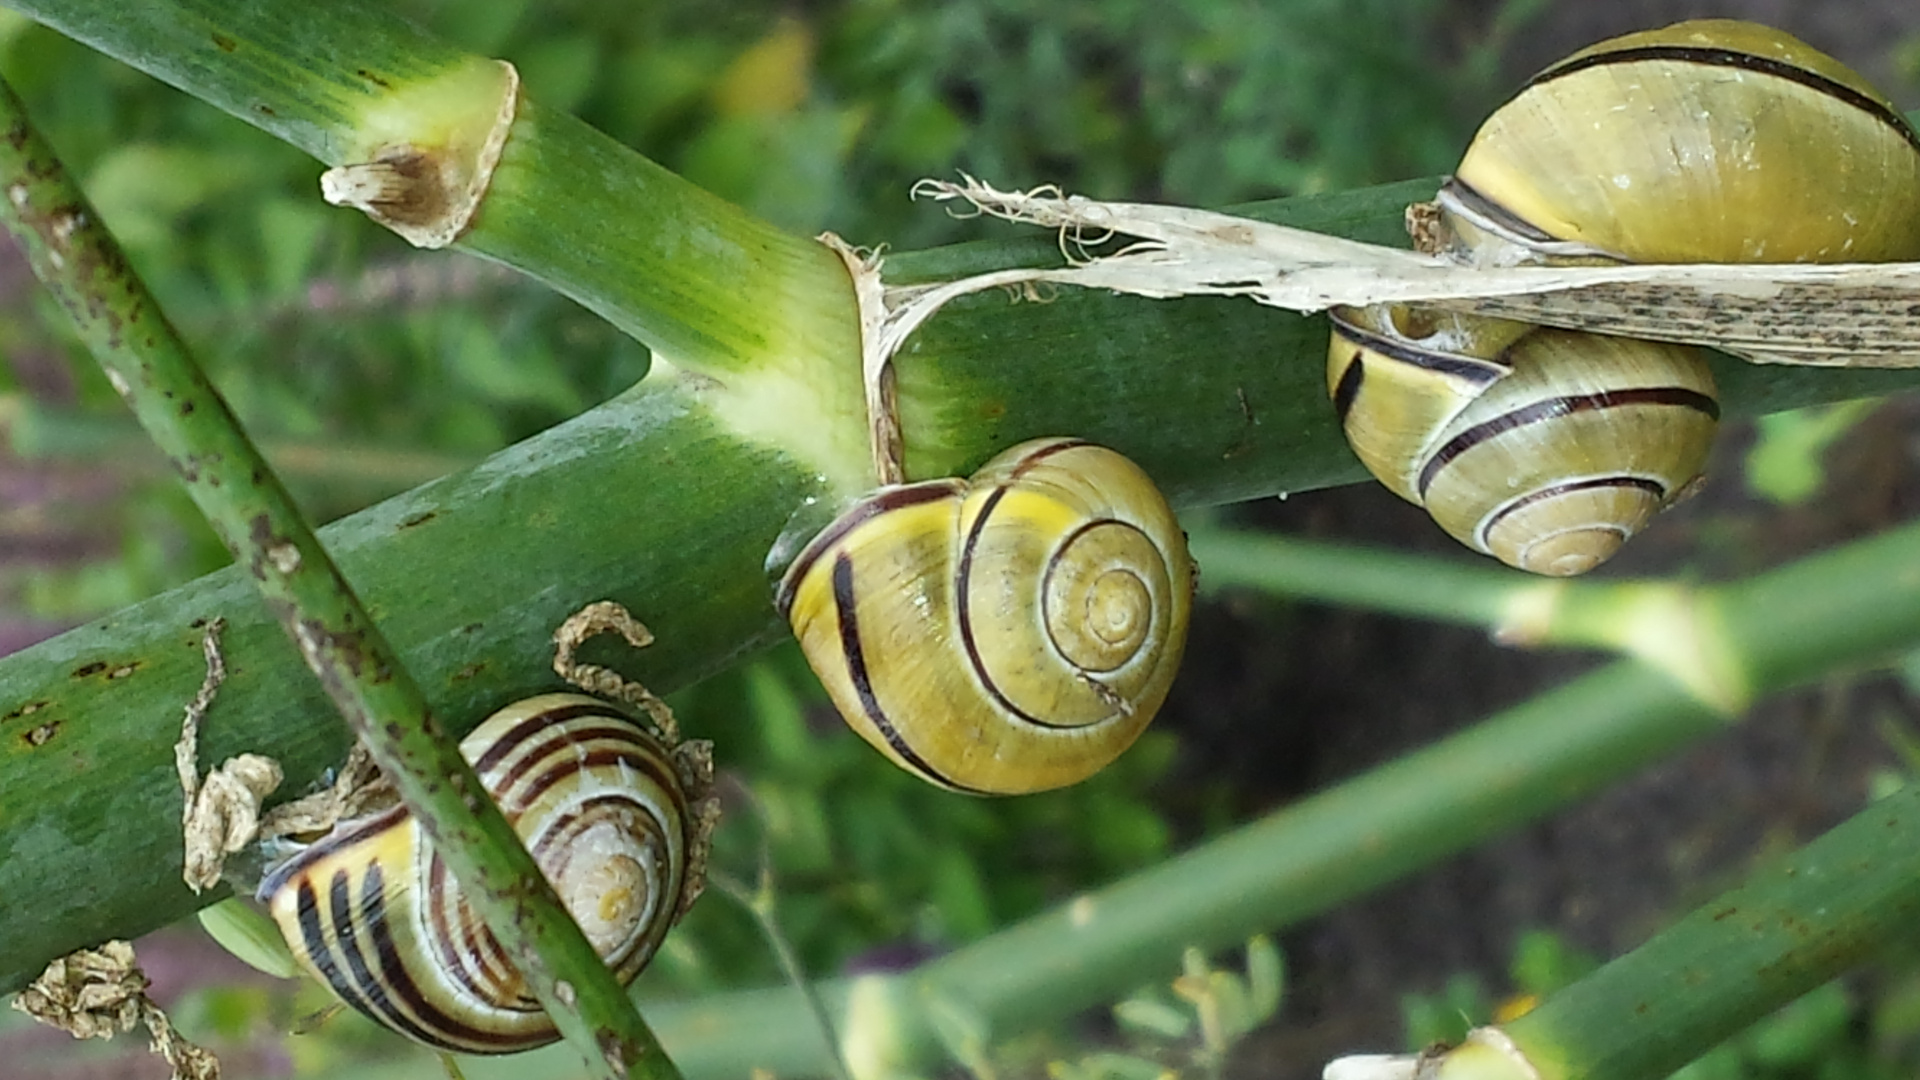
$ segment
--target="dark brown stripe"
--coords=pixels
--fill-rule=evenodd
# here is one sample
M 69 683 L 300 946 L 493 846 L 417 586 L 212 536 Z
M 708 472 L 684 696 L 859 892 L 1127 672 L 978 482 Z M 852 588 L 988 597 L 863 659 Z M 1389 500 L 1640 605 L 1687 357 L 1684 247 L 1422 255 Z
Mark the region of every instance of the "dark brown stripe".
M 1338 380 L 1333 397 L 1333 402 L 1339 422 L 1344 426 L 1364 381 L 1364 355 L 1356 353 Z
M 1421 347 L 1403 339 L 1382 335 L 1352 323 L 1330 312 L 1329 317 L 1335 333 L 1364 349 L 1418 368 L 1466 380 L 1474 386 L 1483 388 L 1503 377 L 1511 370 L 1511 366 L 1498 360 L 1478 358 Z
M 303 878 L 297 883 L 296 914 L 306 955 L 320 974 L 342 1001 L 363 1014 L 377 1019 L 379 1015 L 355 982 L 343 971 L 331 937 L 322 922 L 317 895 L 311 878 Z M 339 871 L 333 881 L 334 891 L 347 888 L 345 871 Z
M 1427 461 L 1419 476 L 1417 490 L 1423 500 L 1432 482 L 1447 464 L 1476 445 L 1510 430 L 1573 413 L 1637 405 L 1673 406 L 1692 409 L 1717 420 L 1719 413 L 1717 402 L 1710 396 L 1682 387 L 1645 387 L 1547 399 L 1502 414 L 1466 430 L 1447 442 Z
M 671 790 L 678 790 L 677 777 L 672 776 L 658 758 L 632 746 L 630 739 L 625 745 L 603 746 L 580 753 L 576 749 L 555 763 L 552 755 L 540 756 L 541 771 L 520 791 L 509 785 L 501 788 L 502 795 L 511 792 L 511 806 L 502 805 L 503 812 L 515 817 L 556 785 L 584 770 L 602 768 L 618 764 L 627 766 Z
M 971 665 L 982 687 L 1015 719 L 1037 727 L 1046 727 L 1041 721 L 1020 709 L 1001 691 L 984 664 L 970 618 L 971 574 L 974 554 L 983 533 L 1008 488 L 1004 485 L 992 491 L 984 502 L 963 542 L 953 601 L 958 619 L 961 640 Z
M 382 868 L 376 863 L 370 866 L 362 880 L 361 897 L 366 936 L 372 940 L 380 967 L 383 1009 L 391 1025 L 429 1044 L 452 1050 L 495 1050 L 522 1044 L 524 1040 L 510 1035 L 480 1030 L 452 1017 L 425 997 L 399 954 L 385 908 L 385 895 Z M 394 1007 L 385 993 L 389 992 L 400 998 L 412 1012 L 413 1017 Z M 356 953 L 350 952 L 349 957 L 358 974 L 367 974 Z
M 794 592 L 816 562 L 848 533 L 870 519 L 893 510 L 934 501 L 964 492 L 966 484 L 961 480 L 947 478 L 884 489 L 857 503 L 808 543 L 782 578 L 775 595 L 776 608 L 783 619 L 789 617 Z
M 328 973 L 343 975 L 354 991 L 355 1005 L 382 1025 L 409 1035 L 418 1040 L 439 1044 L 432 1034 L 395 1006 L 388 994 L 388 984 L 375 976 L 361 950 L 362 943 L 371 944 L 378 953 L 392 948 L 384 922 L 384 902 L 376 892 L 374 908 L 363 913 L 368 921 L 363 925 L 356 925 L 351 882 L 347 870 L 341 869 L 332 876 L 329 888 L 329 913 L 336 955 L 345 959 L 347 970 Z M 363 878 L 363 896 L 368 883 L 379 887 L 384 878 L 376 862 L 368 867 Z M 337 991 L 343 982 L 331 980 Z
M 434 946 L 440 952 L 442 969 L 449 979 L 458 981 L 474 1000 L 499 1003 L 505 984 L 518 978 L 497 939 L 462 899 L 459 888 L 441 858 L 436 854 L 429 859 L 424 884 L 415 902 L 425 906 Z
M 978 794 L 986 792 L 959 784 L 936 770 L 906 742 L 882 709 L 872 688 L 857 620 L 852 562 L 845 554 L 836 555 L 832 570 L 832 583 L 839 624 L 842 650 L 846 660 L 848 678 L 854 688 L 865 716 L 898 756 L 927 779 L 956 791 Z
M 1651 478 L 1620 475 L 1600 477 L 1595 477 L 1553 485 L 1532 492 L 1508 505 L 1487 518 L 1478 529 L 1476 538 L 1485 547 L 1487 538 L 1506 517 L 1530 505 L 1565 494 L 1599 488 L 1637 488 L 1653 494 L 1658 501 L 1664 502 L 1667 496 L 1667 486 Z M 1614 530 L 1625 534 L 1625 529 Z
M 366 837 L 394 826 L 407 816 L 404 805 L 396 805 L 368 818 L 338 826 L 319 840 L 301 850 L 278 865 L 264 877 L 254 896 L 261 902 L 266 903 L 292 879 L 306 875 L 319 863 L 338 852 L 358 844 Z
M 581 701 L 547 709 L 524 719 L 486 749 L 473 764 L 475 773 L 483 773 L 495 767 L 524 742 L 554 725 L 583 716 L 618 715 L 611 707 L 601 702 Z
M 1062 438 L 1049 445 L 1027 452 L 1010 474 L 1010 479 L 1016 479 L 1024 475 L 1045 460 L 1057 454 L 1080 447 L 1094 445 L 1085 440 L 1069 438 Z
M 1866 113 L 1895 130 L 1919 154 L 1920 136 L 1897 111 L 1854 88 L 1811 70 L 1780 60 L 1724 48 L 1676 45 L 1648 45 L 1597 53 L 1573 59 L 1546 70 L 1533 78 L 1523 90 L 1591 68 L 1614 64 L 1650 61 L 1667 61 L 1746 70 L 1795 82 Z
M 1555 237 L 1516 215 L 1500 204 L 1490 199 L 1457 176 L 1449 176 L 1443 186 L 1444 192 L 1464 206 L 1469 212 L 1493 222 L 1518 237 L 1535 244 L 1559 243 L 1561 238 Z

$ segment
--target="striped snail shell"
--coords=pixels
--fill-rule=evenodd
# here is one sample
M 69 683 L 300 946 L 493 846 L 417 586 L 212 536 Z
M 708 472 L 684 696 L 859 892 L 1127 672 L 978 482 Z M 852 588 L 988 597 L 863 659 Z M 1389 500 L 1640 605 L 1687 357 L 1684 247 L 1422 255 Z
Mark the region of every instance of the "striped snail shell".
M 1582 50 L 1540 73 L 1483 124 L 1439 199 L 1443 234 L 1452 232 L 1455 252 L 1503 261 L 1607 259 L 1644 262 L 1860 262 L 1920 259 L 1920 137 L 1892 103 L 1841 63 L 1777 29 L 1733 20 L 1701 20 L 1619 37 Z
M 461 742 L 461 749 L 586 936 L 623 984 L 635 977 L 703 885 L 711 767 L 701 743 L 672 748 L 605 702 L 578 694 L 549 694 L 520 701 L 493 714 Z M 558 1033 L 497 941 L 462 899 L 457 885 L 404 805 L 344 824 L 271 871 L 258 890 L 298 962 L 348 1004 L 384 1026 L 432 1047 L 467 1053 L 510 1053 L 552 1042 Z
M 1333 310 L 1328 386 L 1350 443 L 1365 465 L 1393 492 L 1426 508 L 1437 523 L 1462 543 L 1523 570 L 1559 577 L 1584 573 L 1608 558 L 1657 511 L 1694 486 L 1704 469 L 1718 417 L 1711 371 L 1699 350 L 1685 346 L 1580 333 L 1415 308 L 1383 307 Z
M 1704 20 L 1616 38 L 1581 51 L 1542 72 L 1486 121 L 1436 200 L 1439 245 L 1463 261 L 1482 263 L 1853 261 L 1920 259 L 1920 138 L 1886 99 L 1837 62 L 1778 30 L 1732 20 Z M 1334 311 L 1327 384 L 1351 446 L 1382 483 L 1425 508 L 1455 538 L 1520 568 L 1556 576 L 1583 573 L 1606 559 L 1655 512 L 1698 483 L 1718 415 L 1712 376 L 1697 349 L 1537 328 L 1506 321 L 1395 306 Z
M 1160 707 L 1174 678 L 1183 648 L 1195 579 L 1183 532 L 1169 507 L 1143 471 L 1116 452 L 1080 440 L 1055 438 L 1022 443 L 997 456 L 969 480 L 943 479 L 886 488 L 860 501 L 808 544 L 785 573 L 775 601 L 848 725 L 897 764 L 936 785 L 973 794 L 1025 793 L 1070 785 L 1096 772 L 1129 747 Z

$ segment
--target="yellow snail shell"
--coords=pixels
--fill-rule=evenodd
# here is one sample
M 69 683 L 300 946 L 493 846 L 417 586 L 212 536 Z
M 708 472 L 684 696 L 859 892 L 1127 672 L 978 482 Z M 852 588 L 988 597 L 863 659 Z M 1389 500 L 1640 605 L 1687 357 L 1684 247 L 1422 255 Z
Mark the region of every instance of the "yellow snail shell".
M 1684 346 L 1594 335 L 1416 309 L 1379 307 L 1334 310 L 1328 386 L 1351 445 L 1369 469 L 1395 493 L 1426 508 L 1437 523 L 1462 543 L 1518 568 L 1554 577 L 1583 573 L 1604 561 L 1660 509 L 1692 487 L 1704 470 L 1718 415 L 1711 372 L 1699 350 Z
M 624 984 L 639 974 L 671 926 L 700 892 L 705 839 L 698 804 L 707 797 L 698 760 L 670 747 L 610 705 L 582 694 L 549 694 L 521 701 L 496 712 L 464 739 L 460 748 L 592 944 Z M 258 889 L 298 962 L 348 1004 L 384 1026 L 432 1047 L 467 1053 L 509 1053 L 556 1040 L 554 1027 L 499 944 L 461 898 L 458 887 L 404 805 L 377 814 L 339 827 L 270 873 Z
M 944 479 L 887 488 L 859 502 L 807 545 L 785 574 L 776 596 L 813 668 L 848 724 L 896 763 L 936 785 L 975 794 L 1029 793 L 1076 783 L 1106 765 L 1132 744 L 1160 706 L 1178 669 L 1195 579 L 1183 532 L 1169 507 L 1142 470 L 1114 451 L 1070 438 L 1021 443 L 993 459 L 969 480 Z

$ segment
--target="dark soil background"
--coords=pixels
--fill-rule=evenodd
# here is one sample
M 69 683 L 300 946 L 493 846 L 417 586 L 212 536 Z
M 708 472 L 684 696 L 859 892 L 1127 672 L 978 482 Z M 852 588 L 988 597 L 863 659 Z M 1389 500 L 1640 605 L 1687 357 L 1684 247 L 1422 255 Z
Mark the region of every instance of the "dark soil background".
M 1528 929 L 1547 929 L 1602 958 L 1633 948 L 1672 918 L 1734 883 L 1759 859 L 1801 844 L 1860 809 L 1874 771 L 1900 767 L 1880 725 L 1920 723 L 1920 701 L 1894 678 L 1860 674 L 1766 701 L 1724 734 L 1554 817 L 1456 858 L 1284 935 L 1290 987 L 1283 1022 L 1242 1045 L 1234 1075 L 1283 1079 L 1315 1077 L 1331 1055 L 1402 1050 L 1401 994 L 1439 992 L 1452 975 L 1472 973 L 1495 995 L 1504 991 L 1515 940 Z M 1503 650 L 1478 632 L 1344 610 L 1302 608 L 1287 612 L 1229 601 L 1208 605 L 1197 624 L 1174 706 L 1197 775 L 1232 775 L 1238 788 L 1274 807 L 1455 731 L 1604 662 L 1602 657 Z M 1736 424 L 1723 431 L 1704 493 L 1664 516 L 1605 571 L 1610 577 L 1680 573 L 1709 579 L 1747 573 L 1862 536 L 1920 512 L 1920 403 L 1910 395 L 1883 405 L 1828 453 L 1828 485 L 1813 502 L 1786 511 L 1748 495 L 1741 480 L 1752 428 Z M 1613 35 L 1697 17 L 1741 17 L 1780 26 L 1853 64 L 1908 109 L 1920 106 L 1920 88 L 1897 73 L 1890 44 L 1920 35 L 1920 5 L 1908 0 L 1848 2 L 1618 0 L 1603 3 L 1554 3 L 1515 40 L 1505 68 L 1511 85 L 1568 52 Z M 1291 533 L 1446 554 L 1458 549 L 1419 511 L 1372 484 L 1247 506 L 1237 519 Z M 1495 4 L 1461 0 L 1460 19 L 1484 22 Z M 1290 632 L 1264 632 L 1278 618 Z

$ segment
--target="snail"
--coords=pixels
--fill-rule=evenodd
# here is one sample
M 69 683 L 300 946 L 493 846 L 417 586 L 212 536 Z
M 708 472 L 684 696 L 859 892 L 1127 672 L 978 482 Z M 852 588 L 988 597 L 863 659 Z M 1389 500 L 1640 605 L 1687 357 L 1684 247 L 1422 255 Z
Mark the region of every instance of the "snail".
M 1074 438 L 1025 442 L 998 455 L 968 480 L 947 478 L 884 488 L 844 512 L 803 549 L 782 578 L 775 600 L 843 718 L 893 762 L 937 786 L 974 794 L 1026 793 L 1070 785 L 1096 772 L 1132 744 L 1163 702 L 1181 658 L 1196 577 L 1183 534 L 1168 504 L 1141 469 L 1116 452 Z
M 460 748 L 594 947 L 624 985 L 639 974 L 671 926 L 702 891 L 712 770 L 702 742 L 670 747 L 605 702 L 579 694 L 547 694 L 499 709 L 463 740 Z M 386 1027 L 435 1048 L 468 1053 L 511 1053 L 555 1041 L 556 1030 L 494 938 L 463 901 L 456 884 L 404 806 L 341 825 L 270 872 L 257 890 L 299 964 L 348 1004 Z
M 1920 256 L 1920 137 L 1892 103 L 1844 65 L 1780 30 L 1736 20 L 1699 20 L 1611 39 L 1576 53 L 1538 74 L 1482 125 L 1438 199 L 1442 234 L 1457 254 L 1505 260 L 1679 262 L 1853 262 L 1910 260 Z
M 1435 201 L 1433 244 L 1463 262 L 1499 265 L 1528 263 L 1873 261 L 1920 259 L 1920 138 L 1889 102 L 1842 65 L 1783 32 L 1736 20 L 1703 20 L 1620 37 L 1588 48 L 1544 70 L 1485 122 Z M 1606 560 L 1653 515 L 1699 483 L 1718 414 L 1712 375 L 1695 348 L 1536 328 L 1504 320 L 1394 306 L 1333 311 L 1327 387 L 1355 455 L 1390 489 L 1425 508 L 1454 537 L 1523 570 L 1555 575 L 1581 574 Z
M 1584 333 L 1398 306 L 1331 311 L 1330 388 L 1351 445 L 1368 468 L 1393 492 L 1424 507 L 1439 525 L 1464 544 L 1521 569 L 1557 577 L 1584 573 L 1609 557 L 1657 512 L 1699 482 L 1719 417 L 1711 371 L 1698 348 Z

